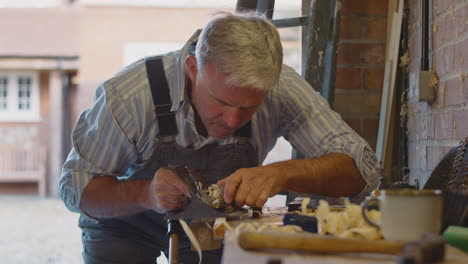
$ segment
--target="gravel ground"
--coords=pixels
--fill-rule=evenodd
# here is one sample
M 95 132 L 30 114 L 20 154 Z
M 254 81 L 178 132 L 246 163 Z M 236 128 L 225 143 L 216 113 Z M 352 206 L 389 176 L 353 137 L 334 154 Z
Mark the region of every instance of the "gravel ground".
M 36 196 L 26 196 L 0 195 L 0 264 L 20 264 L 25 263 L 29 264 L 62 263 L 70 264 L 83 263 L 81 255 L 82 248 L 81 241 L 81 232 L 77 225 L 79 214 L 69 212 L 63 204 L 60 199 L 52 198 L 39 198 Z M 276 155 L 269 155 L 265 164 L 280 160 L 285 160 L 290 158 L 291 148 L 282 138 L 278 142 L 279 151 L 274 152 Z M 167 263 L 166 258 L 159 258 L 156 263 Z
M 81 231 L 77 225 L 79 214 L 69 212 L 60 199 L 48 198 L 39 198 L 35 196 L 10 196 L 0 195 L 0 264 L 46 264 L 59 263 L 74 264 L 83 263 L 81 255 L 82 248 L 81 241 Z M 163 264 L 167 264 L 167 259 L 164 257 L 159 257 L 155 263 Z
M 41 264 L 48 263 L 66 263 L 71 264 L 82 263 L 81 252 L 82 248 L 81 243 L 81 233 L 77 225 L 78 214 L 72 213 L 68 211 L 59 199 L 45 198 L 38 198 L 34 196 L 0 196 L 0 262 L 6 264 L 15 263 Z

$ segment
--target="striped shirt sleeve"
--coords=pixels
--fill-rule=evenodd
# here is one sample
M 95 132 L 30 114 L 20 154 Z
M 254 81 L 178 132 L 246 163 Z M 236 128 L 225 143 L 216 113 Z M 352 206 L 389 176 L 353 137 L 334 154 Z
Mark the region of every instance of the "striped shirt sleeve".
M 82 113 L 78 120 L 72 135 L 73 147 L 62 169 L 62 173 L 59 185 L 61 197 L 68 209 L 75 212 L 80 212 L 79 206 L 82 192 L 90 180 L 103 175 L 110 176 L 119 176 L 123 175 L 129 165 L 136 161 L 137 153 L 135 141 L 138 134 L 138 126 L 134 117 L 122 107 L 123 103 L 120 97 L 113 88 L 109 81 L 97 87 L 94 97 L 94 105 Z
M 357 199 L 361 199 L 371 191 L 377 187 L 379 179 L 378 172 L 378 163 L 374 153 L 366 141 L 354 131 L 344 122 L 339 114 L 331 110 L 325 99 L 317 92 L 301 77 L 293 70 L 289 67 L 285 67 L 284 74 L 280 81 L 280 85 L 287 86 L 289 89 L 279 89 L 279 96 L 284 99 L 281 101 L 282 115 L 281 119 L 284 136 L 292 145 L 295 148 L 307 158 L 315 158 L 332 153 L 343 153 L 353 158 L 357 167 L 367 184 L 360 194 L 353 198 Z

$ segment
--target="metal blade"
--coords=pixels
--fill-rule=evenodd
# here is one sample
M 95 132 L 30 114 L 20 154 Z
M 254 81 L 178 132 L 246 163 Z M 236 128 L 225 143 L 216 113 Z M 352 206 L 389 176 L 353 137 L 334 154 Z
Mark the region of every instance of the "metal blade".
M 191 220 L 208 219 L 212 219 L 220 217 L 225 217 L 224 208 L 223 211 L 219 211 L 205 204 L 198 199 L 191 199 L 191 202 L 184 208 L 175 211 L 171 211 L 166 214 L 165 219 L 178 219 Z

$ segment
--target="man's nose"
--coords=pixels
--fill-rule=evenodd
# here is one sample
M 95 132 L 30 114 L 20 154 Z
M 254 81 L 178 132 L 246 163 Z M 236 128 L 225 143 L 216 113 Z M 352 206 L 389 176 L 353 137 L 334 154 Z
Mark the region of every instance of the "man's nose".
M 228 109 L 230 110 L 225 113 L 225 122 L 228 127 L 232 129 L 235 129 L 239 128 L 243 121 L 240 109 L 236 108 Z

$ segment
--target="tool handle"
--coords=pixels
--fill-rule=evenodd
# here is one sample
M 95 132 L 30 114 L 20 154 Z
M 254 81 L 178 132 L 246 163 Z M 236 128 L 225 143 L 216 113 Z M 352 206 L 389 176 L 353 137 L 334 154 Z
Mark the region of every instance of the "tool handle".
M 177 220 L 171 219 L 173 220 L 168 220 L 168 230 L 167 235 L 169 238 L 169 263 L 172 264 L 177 264 L 178 262 L 179 237 L 179 234 L 181 234 L 182 227 L 181 226 L 179 220 Z
M 174 233 L 171 234 L 169 240 L 169 263 L 172 264 L 177 264 L 178 262 L 178 254 L 179 242 L 179 238 L 178 234 L 174 232 Z
M 247 249 L 275 249 L 298 250 L 310 251 L 324 253 L 349 253 L 353 252 L 358 253 L 374 253 L 397 254 L 403 251 L 404 244 L 402 242 L 392 241 L 385 241 L 381 240 L 377 241 L 350 239 L 344 239 L 332 237 L 326 237 L 313 234 L 291 233 L 269 232 L 241 232 L 238 239 L 240 247 Z

